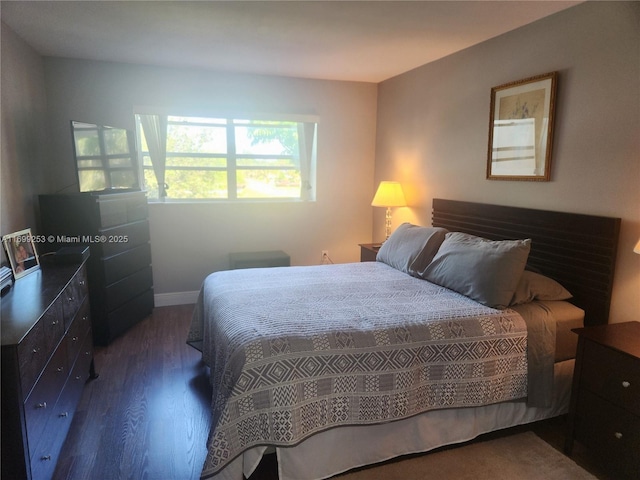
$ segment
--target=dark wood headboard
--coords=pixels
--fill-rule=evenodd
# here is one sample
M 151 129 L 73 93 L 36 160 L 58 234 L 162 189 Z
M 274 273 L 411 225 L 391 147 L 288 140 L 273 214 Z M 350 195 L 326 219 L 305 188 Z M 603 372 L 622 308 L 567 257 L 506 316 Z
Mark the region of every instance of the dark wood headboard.
M 441 199 L 434 199 L 432 224 L 453 231 L 459 231 L 494 240 L 531 238 L 532 242 L 528 265 L 559 282 L 573 294 L 571 302 L 585 310 L 585 325 L 605 324 L 608 320 L 620 225 L 621 220 L 617 218 L 476 203 Z

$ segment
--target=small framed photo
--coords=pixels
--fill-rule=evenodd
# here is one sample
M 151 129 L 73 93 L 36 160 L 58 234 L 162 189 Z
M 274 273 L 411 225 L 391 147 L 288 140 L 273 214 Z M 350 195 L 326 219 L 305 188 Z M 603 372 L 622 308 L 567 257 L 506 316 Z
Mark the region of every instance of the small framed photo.
M 13 233 L 2 236 L 2 242 L 11 266 L 14 276 L 16 280 L 40 268 L 39 260 L 30 228 Z
M 557 75 L 557 71 L 491 88 L 490 118 L 487 169 L 487 179 L 504 180 L 549 181 L 550 176 Z

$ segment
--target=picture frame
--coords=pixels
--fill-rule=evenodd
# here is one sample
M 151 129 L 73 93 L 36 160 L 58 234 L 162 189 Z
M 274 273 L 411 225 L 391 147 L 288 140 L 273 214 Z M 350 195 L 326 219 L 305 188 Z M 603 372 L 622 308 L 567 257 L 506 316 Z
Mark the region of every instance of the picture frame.
M 16 280 L 40 268 L 40 264 L 36 248 L 35 249 L 34 238 L 31 233 L 31 229 L 26 229 L 2 236 L 2 242 L 14 276 Z
M 558 72 L 551 72 L 498 86 L 491 89 L 489 132 L 486 178 L 492 180 L 550 181 L 555 107 Z

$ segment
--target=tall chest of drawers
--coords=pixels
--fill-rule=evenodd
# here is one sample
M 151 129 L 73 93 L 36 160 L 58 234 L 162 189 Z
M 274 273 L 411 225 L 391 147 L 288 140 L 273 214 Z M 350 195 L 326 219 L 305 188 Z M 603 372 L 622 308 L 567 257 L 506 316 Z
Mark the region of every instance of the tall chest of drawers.
M 571 455 L 574 439 L 586 446 L 593 457 L 598 457 L 615 478 L 640 479 L 640 322 L 626 322 L 582 328 L 573 330 L 579 335 L 573 386 L 569 416 L 567 441 L 564 450 Z
M 48 249 L 55 250 L 65 246 L 88 245 L 91 251 L 88 263 L 88 270 L 94 342 L 99 345 L 106 345 L 151 313 L 154 305 L 151 253 L 146 193 L 138 191 L 131 192 L 40 195 L 40 213 L 42 234 L 54 242 L 47 242 Z
M 10 291 L 1 298 L 2 356 L 2 458 L 1 462 L 2 478 L 39 480 L 50 478 L 54 472 L 57 460 L 87 379 L 95 376 L 86 268 L 84 264 L 54 265 L 43 264 L 42 268 L 16 281 Z

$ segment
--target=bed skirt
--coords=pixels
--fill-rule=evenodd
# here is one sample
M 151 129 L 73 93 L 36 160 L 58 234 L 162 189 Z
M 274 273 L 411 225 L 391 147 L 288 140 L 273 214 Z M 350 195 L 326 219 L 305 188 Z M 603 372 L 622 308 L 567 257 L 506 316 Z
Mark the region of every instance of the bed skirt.
M 574 359 L 554 364 L 554 389 L 552 405 L 546 408 L 527 406 L 525 401 L 503 402 L 482 407 L 435 410 L 407 419 L 378 425 L 338 427 L 314 435 L 294 447 L 281 447 L 275 448 L 278 459 L 279 480 L 321 480 L 355 468 L 382 462 L 403 455 L 426 452 L 442 446 L 465 442 L 485 433 L 563 415 L 568 411 L 574 363 Z M 243 480 L 243 475 L 248 478 L 257 467 L 269 447 L 261 446 L 250 449 L 230 463 L 213 478 L 217 480 Z

